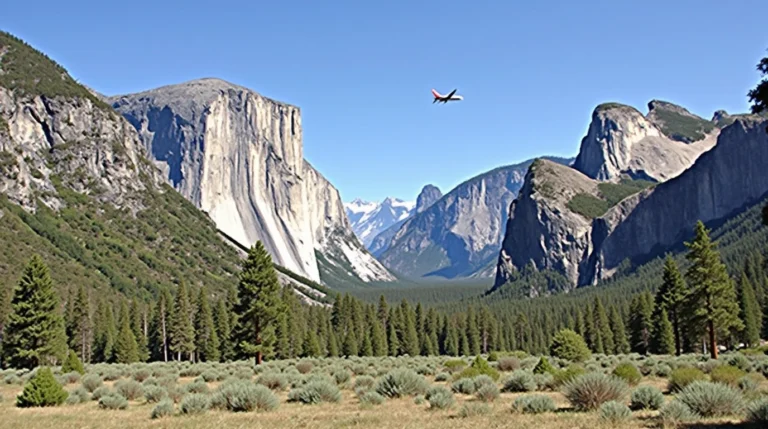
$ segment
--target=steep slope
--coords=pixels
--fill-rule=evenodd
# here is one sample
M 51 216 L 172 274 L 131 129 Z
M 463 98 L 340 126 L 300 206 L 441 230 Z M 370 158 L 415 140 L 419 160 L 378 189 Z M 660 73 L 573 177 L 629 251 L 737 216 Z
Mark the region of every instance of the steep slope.
M 415 213 L 420 213 L 427 209 L 440 199 L 443 195 L 440 189 L 434 185 L 428 184 L 423 187 L 417 198 L 415 210 Z
M 551 270 L 564 275 L 572 287 L 590 284 L 609 277 L 628 264 L 635 265 L 658 255 L 688 236 L 695 221 L 720 222 L 747 206 L 753 204 L 768 193 L 768 177 L 764 170 L 768 162 L 768 137 L 764 131 L 768 122 L 764 118 L 741 115 L 719 133 L 716 145 L 697 159 L 694 165 L 676 177 L 649 187 L 649 182 L 627 181 L 626 175 L 619 184 L 597 182 L 570 169 L 543 162 L 530 169 L 519 198 L 512 204 L 505 237 L 499 257 L 495 285 L 499 287 L 510 280 L 527 265 L 543 271 Z
M 587 135 L 582 140 L 580 150 L 573 167 L 592 178 L 603 181 L 614 181 L 625 175 L 635 178 L 662 182 L 678 175 L 695 162 L 699 155 L 708 150 L 715 144 L 720 129 L 707 121 L 697 119 L 685 110 L 669 103 L 654 100 L 649 105 L 650 112 L 647 119 L 636 108 L 615 103 L 606 103 L 598 106 L 593 112 Z
M 245 247 L 261 239 L 278 264 L 314 281 L 325 281 L 322 277 L 335 267 L 347 268 L 358 281 L 387 281 L 395 278 L 366 251 L 353 234 L 337 190 L 303 158 L 301 117 L 299 108 L 266 98 L 248 89 L 216 79 L 203 79 L 176 85 L 170 85 L 141 93 L 109 98 L 110 102 L 138 131 L 144 145 L 163 171 L 168 182 L 197 207 L 208 213 L 219 228 Z
M 404 221 L 414 213 L 416 203 L 411 201 L 406 201 L 399 199 L 389 197 L 380 203 L 373 203 L 362 201 L 358 198 L 350 203 L 345 203 L 345 209 L 354 233 L 363 243 L 368 248 L 377 235 L 396 223 Z
M 526 170 L 532 161 L 527 161 L 519 164 L 498 168 L 475 177 L 457 186 L 427 209 L 406 221 L 393 236 L 379 258 L 388 268 L 409 277 L 438 276 L 447 278 L 468 277 L 487 267 L 496 257 L 503 235 L 503 228 L 509 205 L 521 187 Z M 567 164 L 572 160 L 558 159 L 562 163 Z

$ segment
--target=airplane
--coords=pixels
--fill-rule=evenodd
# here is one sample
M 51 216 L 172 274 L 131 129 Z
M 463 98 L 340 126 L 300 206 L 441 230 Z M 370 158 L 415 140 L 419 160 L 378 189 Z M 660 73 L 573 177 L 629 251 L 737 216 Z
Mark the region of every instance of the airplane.
M 437 102 L 447 103 L 449 101 L 456 101 L 463 100 L 463 96 L 459 95 L 454 95 L 457 90 L 455 89 L 449 94 L 444 96 L 439 93 L 434 89 L 432 89 L 432 93 L 434 97 L 433 104 Z

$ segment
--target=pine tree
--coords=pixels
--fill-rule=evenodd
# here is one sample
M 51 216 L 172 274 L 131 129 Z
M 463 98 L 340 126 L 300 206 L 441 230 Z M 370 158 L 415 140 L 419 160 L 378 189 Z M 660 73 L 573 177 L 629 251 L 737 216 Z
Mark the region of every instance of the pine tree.
M 603 353 L 609 354 L 614 352 L 615 347 L 613 337 L 613 333 L 610 328 L 610 322 L 606 311 L 598 295 L 595 299 L 595 311 L 594 315 L 595 319 L 595 327 L 602 343 Z
M 584 338 L 588 346 L 593 353 L 602 353 L 602 342 L 600 336 L 600 332 L 596 329 L 594 321 L 594 313 L 592 308 L 590 305 L 586 305 L 585 320 L 585 332 L 586 336 Z
M 182 358 L 184 354 L 191 357 L 195 350 L 195 344 L 194 342 L 195 334 L 191 316 L 192 310 L 185 282 L 180 280 L 174 304 L 174 309 L 171 315 L 170 336 L 170 350 L 175 353 L 179 362 Z
M 233 336 L 239 356 L 255 358 L 256 365 L 261 364 L 263 357 L 271 357 L 276 339 L 275 332 L 278 315 L 284 310 L 280 297 L 280 284 L 270 255 L 259 240 L 248 252 L 248 257 L 243 266 L 238 286 L 238 303 L 234 310 L 238 317 L 238 322 Z
M 164 289 L 159 296 L 150 331 L 149 345 L 150 353 L 153 360 L 167 362 L 168 358 L 170 325 L 169 310 L 172 304 L 172 299 L 167 289 Z
M 374 355 L 373 350 L 373 345 L 372 343 L 370 334 L 366 330 L 364 333 L 363 344 L 360 355 L 363 356 L 369 357 Z
M 743 342 L 749 347 L 759 346 L 762 320 L 762 312 L 755 296 L 754 290 L 751 283 L 747 277 L 743 272 L 740 283 L 739 294 L 740 313 L 741 319 L 744 323 L 744 329 L 741 337 Z
M 615 305 L 611 310 L 611 317 L 610 319 L 611 327 L 614 337 L 614 353 L 619 354 L 626 354 L 630 353 L 630 347 L 626 332 L 625 325 Z
M 398 322 L 395 317 L 396 313 L 391 307 L 387 318 L 388 322 L 387 327 L 387 333 L 389 352 L 389 356 L 398 356 L 400 353 L 400 342 L 398 336 Z
M 216 305 L 215 316 L 215 323 L 217 336 L 219 340 L 219 356 L 220 360 L 225 362 L 232 358 L 231 331 L 231 327 L 229 323 L 229 313 L 224 299 L 219 299 Z
M 33 255 L 28 263 L 16 288 L 11 302 L 12 312 L 6 327 L 3 350 L 6 367 L 31 369 L 37 366 L 59 363 L 64 360 L 68 351 L 65 322 L 59 308 L 59 300 L 53 285 L 48 268 L 38 255 Z
M 468 342 L 468 351 L 467 355 L 479 355 L 481 352 L 481 347 L 480 332 L 478 327 L 474 308 L 470 305 L 467 309 L 465 327 L 466 325 L 466 334 Z
M 674 338 L 673 327 L 668 317 L 666 309 L 662 308 L 661 312 L 657 314 L 659 316 L 655 318 L 650 347 L 652 353 L 657 354 L 674 354 L 676 351 Z
M 139 306 L 138 300 L 133 299 L 131 310 L 131 325 L 137 345 L 138 354 L 140 362 L 146 362 L 149 358 L 148 339 L 144 329 L 145 319 L 145 314 Z
M 120 315 L 120 327 L 116 341 L 114 351 L 116 362 L 126 364 L 138 362 L 139 358 L 138 346 L 133 332 L 131 328 L 131 319 L 128 307 L 125 301 L 122 301 Z
M 700 220 L 695 227 L 696 236 L 693 241 L 685 243 L 689 250 L 685 257 L 692 263 L 686 273 L 686 278 L 690 287 L 690 292 L 687 296 L 685 304 L 696 324 L 707 327 L 710 356 L 716 360 L 718 355 L 717 340 L 717 332 L 740 331 L 744 327 L 738 316 L 739 312 L 734 285 L 727 272 L 714 243 L 710 241 L 709 232 Z
M 377 309 L 377 313 L 379 320 L 384 328 L 386 329 L 388 320 L 389 310 L 387 302 L 383 294 L 380 296 L 378 305 Z
M 81 285 L 74 300 L 74 307 L 71 314 L 72 319 L 71 330 L 70 345 L 78 354 L 82 362 L 90 362 L 92 357 L 92 349 L 94 338 L 93 325 L 91 321 L 91 316 L 90 303 L 84 287 Z
M 212 312 L 205 289 L 201 287 L 197 301 L 197 310 L 195 314 L 195 321 L 194 325 L 195 335 L 195 347 L 197 351 L 197 357 L 199 361 L 214 362 L 219 361 L 220 355 L 220 346 Z
M 630 330 L 630 347 L 632 352 L 643 354 L 647 354 L 649 350 L 650 340 L 650 336 L 652 329 L 652 318 L 653 310 L 651 300 L 648 292 L 635 296 L 632 301 L 630 308 L 630 320 L 629 324 Z
M 98 330 L 95 329 L 96 339 L 96 352 L 97 360 L 107 363 L 114 362 L 114 347 L 118 332 L 113 310 L 112 304 L 106 301 L 101 301 L 99 304 L 97 322 L 95 325 Z
M 407 301 L 404 298 L 400 306 L 401 313 L 402 339 L 402 352 L 411 356 L 418 356 L 420 351 L 418 335 L 416 328 L 415 314 L 413 312 Z
M 328 349 L 328 353 L 329 357 L 339 357 L 340 354 L 337 335 L 334 330 L 331 330 L 329 334 Z
M 320 356 L 321 352 L 319 342 L 316 334 L 314 330 L 309 330 L 308 334 L 305 339 L 303 350 L 304 357 L 316 357 Z
M 522 350 L 526 349 L 528 346 L 528 338 L 530 338 L 530 328 L 528 320 L 524 313 L 520 312 L 517 315 L 514 325 L 514 330 L 516 334 L 515 343 L 517 349 Z
M 656 295 L 655 303 L 656 305 L 656 311 L 666 310 L 673 327 L 673 332 L 675 340 L 675 353 L 679 356 L 682 352 L 682 338 L 683 318 L 681 312 L 683 303 L 687 292 L 685 282 L 680 272 L 674 259 L 670 255 L 666 255 L 663 273 L 663 282 Z

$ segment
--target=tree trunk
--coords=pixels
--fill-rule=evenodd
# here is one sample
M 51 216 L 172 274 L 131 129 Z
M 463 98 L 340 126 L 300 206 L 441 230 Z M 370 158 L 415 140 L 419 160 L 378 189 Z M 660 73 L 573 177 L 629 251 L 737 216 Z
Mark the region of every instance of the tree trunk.
M 716 337 L 714 325 L 713 321 L 709 319 L 708 323 L 709 335 L 709 339 L 710 355 L 712 359 L 718 359 L 718 350 L 716 341 Z
M 164 361 L 168 363 L 168 348 L 167 344 L 168 344 L 166 329 L 166 318 L 164 313 L 161 319 L 162 323 L 162 331 L 163 347 L 163 351 Z M 165 311 L 164 307 L 162 311 Z
M 256 355 L 256 364 L 257 366 L 261 364 L 262 362 L 262 352 L 260 351 L 258 351 Z

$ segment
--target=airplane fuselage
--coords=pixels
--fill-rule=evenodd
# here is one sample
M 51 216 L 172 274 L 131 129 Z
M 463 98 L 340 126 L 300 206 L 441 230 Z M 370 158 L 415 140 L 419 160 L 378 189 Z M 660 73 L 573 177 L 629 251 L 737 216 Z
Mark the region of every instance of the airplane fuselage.
M 456 90 L 453 90 L 450 94 L 446 95 L 442 95 L 433 89 L 432 92 L 434 99 L 433 104 L 437 102 L 446 103 L 449 101 L 458 101 L 463 100 L 463 96 L 459 95 L 455 95 Z

